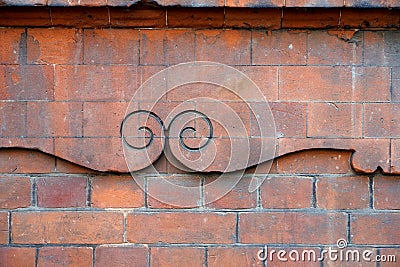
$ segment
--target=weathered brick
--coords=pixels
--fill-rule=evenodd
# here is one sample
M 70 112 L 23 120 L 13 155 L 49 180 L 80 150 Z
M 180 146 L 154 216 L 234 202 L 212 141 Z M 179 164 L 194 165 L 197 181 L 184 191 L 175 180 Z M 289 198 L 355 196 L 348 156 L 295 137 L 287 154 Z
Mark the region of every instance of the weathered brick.
M 127 238 L 129 242 L 138 243 L 155 243 L 159 242 L 164 243 L 217 243 L 224 244 L 234 242 L 235 236 L 235 232 L 236 216 L 232 213 L 188 213 L 133 213 L 128 215 L 127 228 Z
M 354 95 L 351 101 L 364 102 L 390 101 L 391 98 L 390 93 L 390 69 L 386 67 L 355 67 L 352 71 L 353 73 Z
M 226 0 L 226 1 L 225 5 L 229 7 L 275 7 L 280 7 L 284 6 L 284 1 L 282 0 L 273 0 L 267 1 L 255 0 Z
M 351 172 L 350 161 L 351 152 L 345 151 L 337 151 L 315 150 L 311 150 L 307 151 L 291 154 L 283 156 L 285 157 L 278 158 L 277 162 L 278 168 L 278 173 L 286 173 L 290 174 L 297 173 L 317 173 L 319 174 L 324 173 L 328 174 L 337 173 L 347 173 Z
M 391 145 L 391 164 L 390 168 L 391 172 L 396 173 L 400 173 L 400 139 L 392 139 L 391 142 L 390 147 Z
M 80 165 L 99 171 L 112 171 L 127 172 L 128 170 L 122 149 L 122 143 L 120 138 L 55 138 L 55 155 L 62 158 Z
M 389 209 L 393 210 L 400 209 L 400 198 L 398 197 L 400 193 L 400 181 L 399 177 L 387 176 L 375 176 L 373 183 L 374 209 Z
M 38 256 L 38 266 L 67 266 L 92 267 L 92 259 L 93 249 L 90 247 L 43 247 L 39 249 Z
M 51 137 L 60 136 L 67 137 L 82 136 L 82 103 L 75 102 L 28 102 L 27 109 L 27 134 L 32 137 Z
M 110 16 L 110 24 L 116 27 L 133 27 L 156 28 L 166 27 L 166 10 L 162 9 L 146 9 L 124 8 L 123 9 L 117 8 L 109 8 Z M 107 2 L 110 3 L 111 1 Z
M 259 64 L 278 65 L 302 65 L 306 64 L 306 45 L 307 33 L 303 32 L 294 32 L 284 30 L 280 31 L 269 32 L 261 31 L 252 31 L 252 64 L 259 65 Z
M 260 188 L 261 192 L 261 202 L 263 208 L 280 208 L 284 209 L 301 208 L 307 208 L 312 207 L 313 187 L 313 182 L 312 178 L 308 177 L 280 177 L 269 175 L 263 183 Z
M 239 217 L 239 239 L 241 243 L 273 243 L 312 244 L 316 243 L 321 244 L 328 244 L 335 243 L 338 239 L 346 236 L 346 229 L 347 225 L 346 214 L 342 213 L 323 213 L 319 214 L 315 213 L 293 212 L 265 212 L 263 213 L 241 213 Z
M 396 9 L 368 9 L 356 8 L 358 9 L 350 8 L 345 8 L 341 10 L 340 28 L 348 29 L 346 28 L 362 29 L 380 29 L 388 27 L 396 27 L 399 22 L 399 15 L 400 11 Z M 346 4 L 351 2 L 353 1 L 346 1 Z
M 330 32 L 320 31 L 313 31 L 308 34 L 308 64 L 329 65 L 356 65 L 362 63 L 362 34 L 356 34 L 349 40 L 344 40 L 336 35 Z
M 321 265 L 321 263 L 318 259 L 321 255 L 321 249 L 317 247 L 289 247 L 274 247 L 269 245 L 267 248 L 267 254 L 261 254 L 260 256 L 266 259 L 265 263 L 269 266 L 284 267 L 306 267 L 310 266 L 313 267 L 317 267 Z M 327 258 L 325 254 L 325 258 Z M 265 252 L 265 246 L 264 249 Z M 325 267 L 325 261 L 324 264 Z
M 278 9 L 261 9 L 263 8 L 249 9 L 251 8 L 246 9 L 226 8 L 225 11 L 225 27 L 232 28 L 263 28 L 271 30 L 280 29 L 281 25 L 281 18 L 282 12 Z
M 398 260 L 400 256 L 400 249 L 398 248 L 380 248 L 379 251 L 381 266 L 390 267 L 394 267 L 398 266 Z
M 250 183 L 253 178 L 243 177 L 240 179 L 236 185 L 232 184 L 232 179 L 236 180 L 238 178 L 234 177 L 225 176 L 223 177 L 217 177 L 219 183 L 213 185 L 215 179 L 210 179 L 206 180 L 206 184 L 204 186 L 204 194 L 205 200 L 204 200 L 207 205 L 207 207 L 219 209 L 236 209 L 255 208 L 257 205 L 257 195 L 256 191 L 252 192 L 249 192 L 249 187 Z M 234 187 L 224 195 L 220 196 L 222 191 L 226 191 L 220 188 L 229 189 L 231 185 Z
M 354 176 L 350 177 L 318 177 L 316 183 L 316 202 L 318 207 L 324 209 L 363 209 L 369 207 L 369 179 L 365 176 Z
M 349 0 L 344 2 L 346 7 L 366 8 L 380 7 L 380 8 L 384 7 L 388 8 L 392 7 L 396 7 L 398 4 L 399 3 L 395 0 L 380 1 L 378 0 L 371 0 L 367 2 L 360 0 Z
M 7 27 L 11 26 L 18 27 L 22 27 L 26 26 L 35 27 L 51 26 L 50 10 L 45 8 L 36 7 L 34 12 L 32 12 L 31 7 L 17 6 L 11 6 L 7 7 L 3 6 L 1 10 L 0 23 L 1 27 Z
M 71 29 L 49 28 L 44 29 L 40 28 L 36 29 L 28 29 L 27 44 L 27 59 L 28 63 L 47 64 L 81 64 L 83 60 L 83 38 L 82 31 L 78 29 Z
M 0 172 L 3 173 L 50 173 L 55 167 L 55 161 L 54 157 L 37 151 L 22 150 L 16 149 L 9 149 L 5 150 L 0 150 Z
M 148 266 L 148 250 L 146 247 L 132 246 L 98 246 L 95 251 L 95 259 L 94 266 L 106 266 L 112 263 L 112 266 L 118 267 L 129 266 Z
M 0 212 L 0 244 L 7 244 L 9 240 L 9 227 L 8 223 L 9 217 L 8 212 Z
M 400 243 L 400 233 L 398 230 L 398 226 L 400 222 L 400 213 L 373 213 L 369 214 L 352 214 L 351 216 L 350 231 L 353 244 L 371 244 L 392 245 Z
M 224 266 L 255 266 L 253 267 L 259 266 L 263 266 L 263 263 L 257 257 L 258 248 L 240 247 L 213 247 L 208 249 L 208 257 L 207 262 L 209 267 Z
M 194 61 L 194 46 L 195 38 L 193 30 L 141 30 L 141 60 L 141 64 L 148 65 L 156 65 L 175 64 L 183 62 Z
M 84 64 L 133 64 L 137 65 L 139 62 L 139 31 L 132 29 L 88 29 L 84 31 Z
M 5 136 L 11 137 L 15 137 L 26 136 L 26 120 L 25 122 L 26 114 L 26 103 L 20 102 L 0 102 L 0 136 L 7 137 Z
M 95 244 L 118 243 L 123 242 L 123 214 L 115 212 L 18 212 L 12 214 L 12 237 L 13 243 L 20 244 Z
M 65 160 L 58 158 L 56 158 L 56 165 L 54 171 L 55 172 L 59 173 L 74 174 L 94 174 L 97 172 L 93 170 L 88 168 L 86 168 L 81 166 Z
M 239 66 L 235 68 L 242 72 L 257 85 L 260 90 L 264 96 L 266 100 L 271 101 L 278 100 L 278 67 L 272 66 Z
M 0 94 L 0 100 L 54 100 L 54 71 L 52 66 L 17 65 L 8 65 L 6 66 L 0 66 L 0 86 L 4 88 Z
M 97 176 L 91 179 L 91 184 L 92 188 L 91 193 L 91 206 L 97 208 L 129 208 L 144 207 L 144 199 L 145 199 L 143 190 L 135 183 L 133 178 L 129 175 L 130 176 Z
M 90 101 L 101 101 L 112 100 L 117 101 L 130 100 L 138 87 L 141 73 L 137 67 L 129 66 L 109 66 L 105 65 L 87 66 L 78 65 L 74 66 L 56 66 L 55 73 L 55 100 L 81 101 L 85 100 Z
M 208 8 L 200 8 L 202 9 L 194 8 L 172 8 L 168 10 L 168 17 L 167 19 L 168 27 L 177 28 L 222 28 L 224 25 L 224 9 Z
M 53 26 L 63 26 L 81 28 L 88 28 L 105 27 L 109 26 L 109 18 L 108 14 L 107 9 L 101 8 L 90 8 L 82 7 L 78 9 L 74 8 L 52 7 L 51 10 L 51 17 Z
M 84 177 L 69 177 L 64 177 L 36 178 L 37 201 L 37 205 L 40 207 L 58 208 L 77 207 L 86 207 L 86 191 L 87 179 Z
M 71 1 L 65 0 L 49 0 L 47 4 L 47 5 L 52 6 L 65 6 L 70 7 L 77 6 L 81 7 L 82 6 L 105 6 L 106 4 L 106 0 L 80 0 L 82 1 L 76 0 L 69 0 Z
M 128 102 L 85 102 L 83 106 L 84 117 L 83 120 L 83 130 L 84 136 L 111 137 L 119 137 L 121 124 L 124 118 L 128 106 Z
M 400 102 L 400 67 L 395 67 L 393 68 L 392 69 L 392 78 L 391 82 L 392 82 L 391 86 L 392 92 L 391 90 L 392 95 L 391 98 L 393 102 Z
M 169 175 L 171 176 L 159 177 L 147 177 L 147 188 L 148 204 L 150 208 L 184 208 L 201 206 L 201 177 L 196 175 L 178 176 Z
M 371 247 L 365 247 L 347 246 L 347 248 L 343 249 L 338 255 L 337 259 L 330 257 L 325 254 L 324 262 L 324 266 L 331 267 L 339 266 L 348 267 L 375 267 L 376 265 L 375 257 L 378 253 L 378 249 Z M 324 251 L 329 251 L 329 247 L 323 247 Z M 340 258 L 340 254 L 344 255 L 342 256 L 343 260 L 339 260 Z M 337 249 L 337 246 L 334 246 L 333 249 Z M 370 252 L 371 254 L 367 253 Z M 332 251 L 332 246 L 331 249 Z
M 367 137 L 400 137 L 400 122 L 399 118 L 400 114 L 400 104 L 365 104 L 364 111 L 364 135 Z
M 400 38 L 400 33 L 397 31 L 364 31 L 364 61 L 365 65 L 370 65 L 374 66 L 378 65 L 389 66 L 400 66 L 400 50 L 398 49 L 398 45 Z
M 343 5 L 343 0 L 330 0 L 326 1 L 312 0 L 286 0 L 285 2 L 285 6 L 288 7 L 330 7 L 328 8 L 337 7 L 342 7 Z
M 359 104 L 323 103 L 308 103 L 308 111 L 307 136 L 312 137 L 362 137 L 362 106 Z
M 209 0 L 201 1 L 195 0 L 197 1 L 187 0 L 165 0 L 164 5 L 167 6 L 172 6 L 195 7 L 220 7 L 224 6 L 224 0 Z
M 340 9 L 336 8 L 332 8 L 326 9 L 321 13 L 321 9 L 305 8 L 288 8 L 283 10 L 282 28 L 289 29 L 324 29 L 337 27 L 339 21 L 340 13 Z
M 36 266 L 35 262 L 36 254 L 36 249 L 34 248 L 16 247 L 0 247 L 0 262 L 1 262 L 3 266 L 8 266 L 12 267 L 17 266 L 32 267 Z
M 377 139 L 369 138 L 367 139 L 360 139 L 357 145 L 354 150 L 356 151 L 353 155 L 351 159 L 351 165 L 353 169 L 357 172 L 362 172 L 373 173 L 379 166 L 385 172 L 390 172 L 390 139 Z
M 332 101 L 348 101 L 352 96 L 352 75 L 351 68 L 339 66 L 335 67 L 325 66 L 306 66 L 285 66 L 280 68 L 279 72 L 280 78 L 280 100 L 299 100 Z
M 2 41 L 0 45 L 0 64 L 15 64 L 19 63 L 20 59 L 23 55 L 19 55 L 23 53 L 21 48 L 25 45 L 23 41 L 24 39 L 24 29 L 2 28 L 0 31 L 0 37 Z
M 250 64 L 251 52 L 251 42 L 250 38 L 251 34 L 249 31 L 229 30 L 198 30 L 196 33 L 196 47 L 195 56 L 196 60 L 205 61 L 213 61 L 233 65 Z
M 0 177 L 0 208 L 5 209 L 11 209 L 27 207 L 31 205 L 31 184 L 29 178 L 21 177 Z
M 206 266 L 205 261 L 205 252 L 204 248 L 190 247 L 155 247 L 151 249 L 151 254 L 150 261 L 153 266 L 165 267 L 172 266 L 185 266 L 202 267 Z

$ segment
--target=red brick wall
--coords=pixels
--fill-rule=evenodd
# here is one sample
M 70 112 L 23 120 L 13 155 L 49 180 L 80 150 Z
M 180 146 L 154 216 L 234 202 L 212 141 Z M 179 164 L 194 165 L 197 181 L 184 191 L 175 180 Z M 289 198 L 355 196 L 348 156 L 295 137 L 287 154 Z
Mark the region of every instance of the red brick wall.
M 398 9 L 310 9 L 202 9 L 160 8 L 156 9 L 78 8 L 8 8 L 1 11 L 0 48 L 0 266 L 287 266 L 289 262 L 263 262 L 256 257 L 266 244 L 269 250 L 313 250 L 319 252 L 330 247 L 337 249 L 336 240 L 345 239 L 350 250 L 371 250 L 374 255 L 395 255 L 400 262 L 400 197 L 399 119 L 400 81 L 400 14 Z M 143 171 L 132 174 L 145 180 L 143 191 L 126 171 L 125 161 L 113 156 L 120 144 L 119 130 L 125 110 L 134 90 L 153 74 L 170 65 L 193 60 L 207 60 L 225 63 L 245 72 L 258 84 L 270 103 L 279 136 L 279 149 L 270 169 L 258 168 L 256 177 L 268 177 L 254 193 L 247 192 L 255 168 L 249 168 L 237 186 L 225 196 L 210 204 L 206 185 L 217 177 L 216 173 L 189 173 L 176 169 L 163 157 L 154 163 L 161 177 L 186 185 L 199 186 L 199 194 L 183 195 L 179 192 L 169 192 L 177 201 L 192 203 L 192 207 L 185 208 L 168 205 L 151 197 L 164 192 L 153 173 Z M 319 262 L 301 262 L 305 266 L 353 266 L 338 259 Z M 395 266 L 399 263 L 361 262 L 359 266 Z M 186 91 L 187 95 L 176 94 L 174 99 L 196 96 L 199 91 Z

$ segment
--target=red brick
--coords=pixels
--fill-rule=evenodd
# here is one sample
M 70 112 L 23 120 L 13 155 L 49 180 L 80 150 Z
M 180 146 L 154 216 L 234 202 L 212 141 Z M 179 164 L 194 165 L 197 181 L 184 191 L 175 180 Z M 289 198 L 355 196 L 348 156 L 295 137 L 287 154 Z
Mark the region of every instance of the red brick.
M 27 57 L 28 63 L 47 64 L 80 64 L 83 60 L 83 40 L 82 31 L 78 29 L 69 29 L 49 28 L 47 29 L 40 28 L 36 29 L 28 29 L 27 46 Z
M 0 66 L 0 86 L 4 88 L 0 94 L 0 100 L 54 100 L 54 71 L 52 66 L 16 65 L 9 65 L 7 66 Z
M 398 1 L 394 0 L 381 1 L 379 0 L 371 0 L 367 2 L 360 0 L 348 0 L 346 1 L 345 2 L 345 6 L 348 7 L 364 8 L 381 7 L 379 8 L 385 7 L 389 8 L 398 6 Z
M 210 179 L 206 180 L 207 184 L 204 187 L 205 204 L 207 204 L 207 207 L 219 209 L 238 209 L 255 208 L 257 205 L 257 191 L 249 192 L 249 187 L 250 183 L 253 178 L 247 177 L 242 177 L 235 186 L 235 184 L 232 185 L 232 179 L 237 181 L 237 177 L 224 176 L 226 177 L 217 177 L 218 182 L 213 185 L 215 179 Z M 221 192 L 226 191 L 220 188 L 228 189 L 225 195 L 221 196 Z M 234 186 L 228 192 L 231 186 Z
M 288 8 L 283 10 L 282 28 L 291 29 L 324 29 L 336 27 L 338 26 L 340 14 L 340 9 L 336 8 L 331 8 L 322 10 L 318 8 L 314 9 L 300 8 Z
M 150 261 L 153 266 L 165 267 L 172 266 L 185 266 L 202 267 L 206 266 L 205 261 L 205 252 L 203 248 L 191 247 L 155 247 L 151 249 L 151 256 Z
M 308 127 L 307 136 L 312 137 L 362 137 L 362 106 L 359 104 L 323 103 L 308 103 Z
M 32 27 L 51 26 L 50 9 L 45 8 L 35 7 L 35 12 L 32 12 L 31 7 L 27 6 L 10 6 L 8 7 L 2 6 L 0 13 L 1 14 L 0 19 L 0 26 L 5 27 L 11 26 L 18 27 L 28 26 Z
M 368 138 L 366 139 L 360 139 L 358 145 L 354 147 L 355 152 L 351 159 L 351 165 L 353 169 L 357 172 L 372 173 L 376 171 L 379 166 L 385 172 L 390 172 L 390 139 L 378 139 Z
M 278 67 L 272 66 L 239 66 L 235 68 L 242 72 L 257 85 L 261 92 L 264 96 L 266 100 L 271 101 L 278 100 Z
M 380 261 L 381 266 L 390 267 L 394 267 L 398 266 L 398 261 L 400 257 L 400 249 L 398 248 L 381 248 L 379 249 L 380 255 Z M 385 255 L 384 256 L 384 257 L 381 256 Z
M 83 126 L 83 130 L 84 136 L 111 137 L 119 137 L 121 124 L 125 116 L 126 110 L 127 112 L 128 103 L 124 102 L 85 102 L 83 106 L 84 115 Z
M 392 173 L 395 173 L 400 174 L 400 140 L 398 139 L 392 139 L 391 144 L 391 164 L 390 169 Z
M 346 214 L 342 213 L 323 213 L 319 214 L 315 213 L 291 212 L 265 212 L 263 213 L 241 213 L 239 219 L 239 239 L 241 243 L 271 243 L 312 244 L 316 243 L 321 244 L 328 244 L 335 243 L 338 239 L 346 236 L 346 229 L 347 225 Z
M 269 106 L 272 112 L 274 120 L 276 133 L 275 133 L 277 137 L 306 137 L 306 103 L 286 102 L 268 102 Z M 253 114 L 252 114 L 251 118 L 252 132 L 252 136 L 260 136 L 260 128 L 261 126 Z M 251 103 L 252 111 L 258 114 L 262 114 L 266 112 L 266 111 L 259 109 L 265 107 L 265 104 Z
M 92 256 L 93 252 L 91 247 L 43 247 L 39 249 L 38 258 L 38 266 L 65 266 L 88 267 L 92 267 Z
M 400 181 L 399 177 L 393 176 L 375 176 L 373 183 L 374 209 L 390 209 L 394 210 L 396 209 L 400 209 L 400 198 L 398 197 L 400 193 Z
M 325 255 L 324 262 L 324 266 L 331 267 L 337 266 L 339 267 L 343 266 L 344 267 L 370 267 L 368 266 L 374 267 L 376 266 L 375 257 L 378 253 L 378 251 L 376 248 L 368 247 L 363 246 L 363 247 L 348 246 L 348 247 L 344 249 L 336 255 L 338 255 L 337 260 L 332 256 L 332 260 L 327 256 L 329 252 Z M 339 260 L 341 252 L 343 256 L 343 260 Z M 324 247 L 325 251 L 329 251 L 329 247 Z M 331 250 L 337 248 L 337 246 L 333 246 L 335 247 L 331 247 Z M 359 260 L 357 258 L 359 254 Z M 354 251 L 359 251 L 357 252 Z M 347 256 L 347 261 L 346 259 Z
M 84 38 L 85 42 L 84 47 L 84 64 L 133 64 L 137 65 L 139 62 L 139 31 L 132 29 L 88 29 L 84 31 Z
M 129 66 L 78 66 L 56 66 L 55 89 L 55 100 L 82 101 L 82 100 L 97 101 L 95 100 L 101 101 L 112 100 L 117 101 L 130 100 L 138 87 L 140 78 L 140 71 L 137 67 Z
M 311 173 L 320 174 L 324 173 L 328 174 L 337 173 L 347 173 L 351 172 L 350 161 L 351 152 L 345 151 L 314 150 L 307 150 L 309 151 L 298 152 L 293 154 L 285 155 L 284 157 L 278 158 L 278 173 L 287 173 L 291 174 L 296 173 Z
M 110 16 L 110 24 L 115 27 L 132 27 L 155 28 L 161 28 L 166 26 L 166 10 L 162 9 L 145 9 L 125 8 L 121 9 L 117 8 L 109 8 Z M 108 3 L 110 4 L 110 0 Z
M 252 63 L 256 65 L 260 64 L 277 65 L 284 65 L 288 64 L 293 65 L 295 64 L 300 65 L 306 64 L 306 44 L 307 34 L 304 32 L 278 31 L 271 32 L 259 31 L 254 31 L 252 34 Z
M 400 222 L 400 213 L 373 213 L 371 214 L 355 214 L 351 215 L 350 231 L 352 238 L 352 242 L 355 244 L 371 244 L 390 245 L 394 245 L 400 243 L 400 233 L 398 230 L 398 226 Z
M 81 28 L 86 28 L 105 27 L 109 26 L 109 18 L 108 14 L 107 9 L 101 8 L 85 8 L 87 7 L 74 8 L 52 7 L 51 10 L 51 15 L 53 26 L 63 26 Z
M 0 45 L 0 64 L 18 64 L 22 55 L 19 54 L 22 53 L 21 48 L 24 44 L 23 45 L 24 33 L 24 29 L 1 28 L 0 31 L 0 37 L 2 41 Z
M 276 177 L 269 175 L 261 186 L 261 201 L 263 208 L 280 208 L 284 209 L 299 208 L 308 208 L 312 207 L 313 183 L 312 178 L 308 177 Z
M 250 64 L 251 52 L 251 34 L 249 31 L 229 30 L 198 30 L 196 33 L 196 60 L 203 61 L 213 61 L 233 65 Z
M 136 184 L 133 178 L 129 175 L 130 176 L 97 176 L 91 179 L 91 184 L 92 188 L 91 199 L 91 206 L 97 208 L 135 208 L 144 206 L 144 199 L 145 199 L 143 190 Z
M 16 149 L 9 149 L 5 150 L 0 150 L 0 172 L 3 173 L 50 173 L 55 167 L 55 161 L 54 157 L 37 151 L 22 150 Z
M 362 48 L 361 44 L 362 38 L 362 34 L 356 34 L 349 40 L 344 40 L 333 34 L 330 34 L 330 32 L 320 31 L 313 31 L 308 34 L 308 64 L 329 65 L 339 65 L 362 64 Z
M 147 177 L 147 188 L 148 204 L 150 208 L 184 208 L 201 206 L 201 178 L 196 175 L 175 176 L 171 175 L 166 177 Z
M 309 267 L 307 266 L 316 267 L 321 266 L 321 262 L 317 260 L 321 255 L 321 250 L 317 247 L 288 247 L 275 247 L 267 246 L 267 255 L 263 254 L 259 255 L 262 257 L 267 257 L 266 262 L 267 266 L 282 267 L 280 266 L 287 267 Z M 325 255 L 325 262 L 327 257 L 327 256 Z M 295 255 L 297 251 L 298 255 Z M 265 246 L 264 249 L 265 252 Z
M 82 136 L 82 103 L 66 102 L 28 102 L 27 109 L 27 135 L 34 137 L 45 137 L 66 136 L 64 137 Z
M 369 179 L 365 176 L 353 176 L 351 177 L 328 177 L 330 178 L 323 177 L 317 178 L 316 185 L 316 200 L 318 208 L 327 209 L 363 209 L 369 207 Z
M 395 67 L 393 68 L 392 69 L 392 93 L 391 91 L 392 95 L 391 98 L 393 102 L 400 102 L 400 67 Z
M 365 104 L 364 111 L 364 135 L 367 137 L 400 137 L 400 104 Z
M 181 0 L 165 0 L 164 5 L 167 6 L 176 6 L 191 7 L 195 6 L 196 7 L 220 7 L 224 6 L 224 1 L 222 0 L 211 0 L 201 1 Z
M 378 29 L 396 27 L 399 23 L 399 10 L 395 9 L 371 9 L 369 8 L 365 9 L 359 8 L 355 9 L 351 8 L 345 8 L 341 10 L 341 14 L 340 27 L 345 29 L 349 28 L 360 29 Z M 348 3 L 352 1 L 345 1 Z
M 106 4 L 106 0 L 80 0 L 82 1 L 76 0 L 48 0 L 50 1 L 46 4 L 49 6 L 69 6 L 67 7 L 77 6 L 81 7 L 82 6 L 95 6 L 93 7 L 100 6 L 105 6 Z
M 7 209 L 11 209 L 27 207 L 31 206 L 31 184 L 29 178 L 19 177 L 0 177 L 0 208 Z
M 212 267 L 233 266 L 237 267 L 242 266 L 263 266 L 263 262 L 258 259 L 257 256 L 258 248 L 238 247 L 213 247 L 208 249 L 208 266 Z
M 168 9 L 168 17 L 167 19 L 168 27 L 175 28 L 222 28 L 224 25 L 224 10 L 215 8 L 178 8 L 174 8 Z
M 390 69 L 386 67 L 356 67 L 353 71 L 353 76 L 354 84 L 355 88 L 353 101 L 365 102 L 390 101 L 391 98 L 390 93 Z
M 312 0 L 287 0 L 285 1 L 286 7 L 322 7 L 327 8 L 338 7 L 342 7 L 343 5 L 343 0 L 330 0 L 326 1 Z
M 0 244 L 7 244 L 9 240 L 9 227 L 8 223 L 9 217 L 8 212 L 0 212 Z
M 280 29 L 281 25 L 281 19 L 282 11 L 279 9 L 266 9 L 259 8 L 255 9 L 245 8 L 247 9 L 225 8 L 225 27 L 232 28 L 263 28 L 273 30 Z
M 234 242 L 235 234 L 236 216 L 232 213 L 191 213 L 185 212 L 183 213 L 134 213 L 128 215 L 127 228 L 127 236 L 128 242 L 137 243 L 155 243 L 159 242 L 164 243 L 217 243 L 224 244 Z
M 37 205 L 40 207 L 58 208 L 77 207 L 86 207 L 86 195 L 87 179 L 83 177 L 50 177 L 48 178 L 37 178 L 36 182 L 37 198 Z
M 280 100 L 299 100 L 332 101 L 348 101 L 352 96 L 352 73 L 350 67 L 335 67 L 323 66 L 319 67 L 288 66 L 284 67 L 281 67 L 279 71 L 280 79 Z
M 111 171 L 126 172 L 128 171 L 122 148 L 122 143 L 120 138 L 55 138 L 55 155 L 79 165 L 100 171 Z
M 280 7 L 284 6 L 284 1 L 282 0 L 260 1 L 262 0 L 226 0 L 226 1 L 225 5 L 228 7 Z
M 0 102 L 0 135 L 4 137 L 9 136 L 17 137 L 26 136 L 26 124 L 25 120 L 26 116 L 26 103 L 20 102 Z
M 32 267 L 36 266 L 35 262 L 36 254 L 36 250 L 35 248 L 13 247 L 0 247 L 0 262 L 1 262 L 3 266 L 17 267 L 21 266 L 26 267 Z
M 114 212 L 18 212 L 12 214 L 12 239 L 14 244 L 92 244 L 121 243 L 123 240 L 123 214 Z
M 400 51 L 397 47 L 398 45 L 398 41 L 400 37 L 400 33 L 393 31 L 364 31 L 364 64 L 374 66 L 378 65 L 391 66 L 400 66 Z
M 78 165 L 62 159 L 58 158 L 56 158 L 56 166 L 54 172 L 72 174 L 92 174 L 96 173 L 95 171 Z
M 95 259 L 94 266 L 108 266 L 111 262 L 113 266 L 117 267 L 130 266 L 148 266 L 148 249 L 145 247 L 123 246 L 98 246 L 95 251 Z
M 175 64 L 183 62 L 194 61 L 194 32 L 191 30 L 141 30 L 141 64 L 148 65 L 156 65 Z

